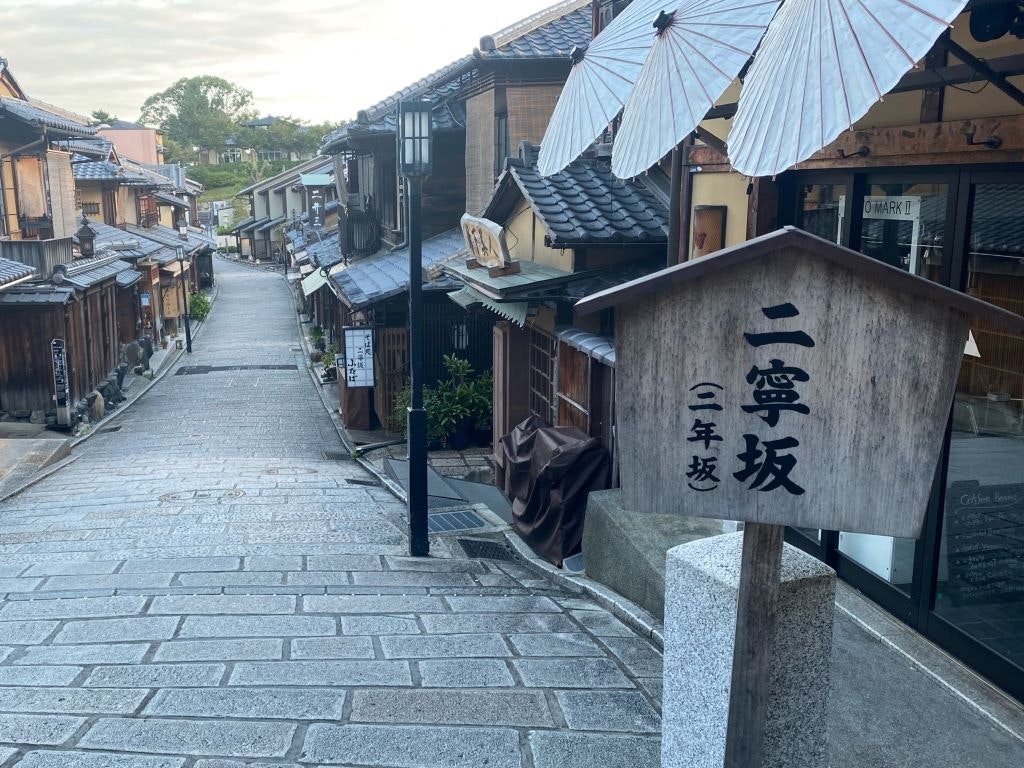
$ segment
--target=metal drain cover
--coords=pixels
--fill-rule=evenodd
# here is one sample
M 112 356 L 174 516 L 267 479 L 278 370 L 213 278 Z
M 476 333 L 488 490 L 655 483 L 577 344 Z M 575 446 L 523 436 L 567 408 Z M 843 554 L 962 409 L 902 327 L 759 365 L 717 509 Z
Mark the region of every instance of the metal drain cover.
M 381 485 L 379 481 L 370 479 L 354 478 L 346 478 L 345 482 L 349 484 L 357 485 L 361 486 L 378 487 Z
M 312 468 L 294 467 L 276 467 L 265 470 L 264 474 L 268 475 L 283 476 L 292 476 L 318 474 L 318 470 Z
M 500 542 L 482 539 L 459 538 L 455 540 L 463 550 L 467 557 L 475 559 L 487 559 L 507 561 L 514 561 L 519 558 L 508 546 Z
M 470 509 L 428 513 L 428 533 L 447 533 L 456 531 L 486 528 L 489 524 L 474 511 Z
M 113 433 L 120 431 L 124 427 L 120 426 L 114 426 L 108 427 L 98 430 L 98 434 Z
M 322 450 L 321 453 L 324 459 L 328 460 L 347 461 L 352 460 L 352 456 L 349 452 L 342 450 Z

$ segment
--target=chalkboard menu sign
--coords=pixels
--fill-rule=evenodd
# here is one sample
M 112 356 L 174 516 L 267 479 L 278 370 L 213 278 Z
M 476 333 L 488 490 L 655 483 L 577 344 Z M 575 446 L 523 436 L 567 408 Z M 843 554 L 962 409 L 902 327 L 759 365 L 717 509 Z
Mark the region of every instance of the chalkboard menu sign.
M 947 492 L 945 523 L 946 556 L 948 560 L 948 597 L 959 605 L 1024 600 L 1024 483 L 991 485 L 982 485 L 976 481 L 962 481 L 952 483 Z

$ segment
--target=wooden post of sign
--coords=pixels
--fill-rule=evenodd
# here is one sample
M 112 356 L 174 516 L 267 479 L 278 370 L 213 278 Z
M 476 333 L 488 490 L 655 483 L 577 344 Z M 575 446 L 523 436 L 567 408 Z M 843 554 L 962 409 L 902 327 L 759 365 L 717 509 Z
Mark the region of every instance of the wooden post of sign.
M 775 641 L 776 609 L 783 545 L 784 526 L 746 522 L 744 530 L 726 739 L 724 768 L 762 768 L 764 760 L 764 743 L 772 662 Z

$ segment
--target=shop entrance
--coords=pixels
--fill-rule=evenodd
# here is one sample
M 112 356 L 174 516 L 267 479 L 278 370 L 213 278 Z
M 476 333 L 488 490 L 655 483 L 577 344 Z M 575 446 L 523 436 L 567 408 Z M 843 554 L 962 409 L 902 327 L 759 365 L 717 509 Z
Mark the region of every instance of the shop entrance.
M 1024 338 L 975 322 L 966 346 L 940 466 L 919 468 L 934 475 L 925 528 L 920 540 L 900 539 L 838 531 L 790 530 L 787 539 L 831 564 L 843 578 L 904 621 L 951 651 L 1018 699 L 1024 699 Z M 1024 169 L 998 173 L 981 170 L 938 170 L 913 173 L 899 170 L 841 175 L 793 174 L 783 183 L 782 223 L 791 223 L 883 261 L 1024 315 Z M 906 392 L 907 408 L 914 407 L 914 392 Z

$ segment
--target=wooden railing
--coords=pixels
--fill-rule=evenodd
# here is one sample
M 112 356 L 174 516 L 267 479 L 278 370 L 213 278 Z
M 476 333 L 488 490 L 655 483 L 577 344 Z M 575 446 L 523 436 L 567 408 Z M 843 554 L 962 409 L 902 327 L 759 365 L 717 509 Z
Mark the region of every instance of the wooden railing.
M 34 267 L 39 278 L 46 278 L 51 275 L 55 266 L 71 262 L 73 258 L 72 247 L 72 238 L 59 238 L 44 240 L 0 240 L 0 257 L 10 259 Z

